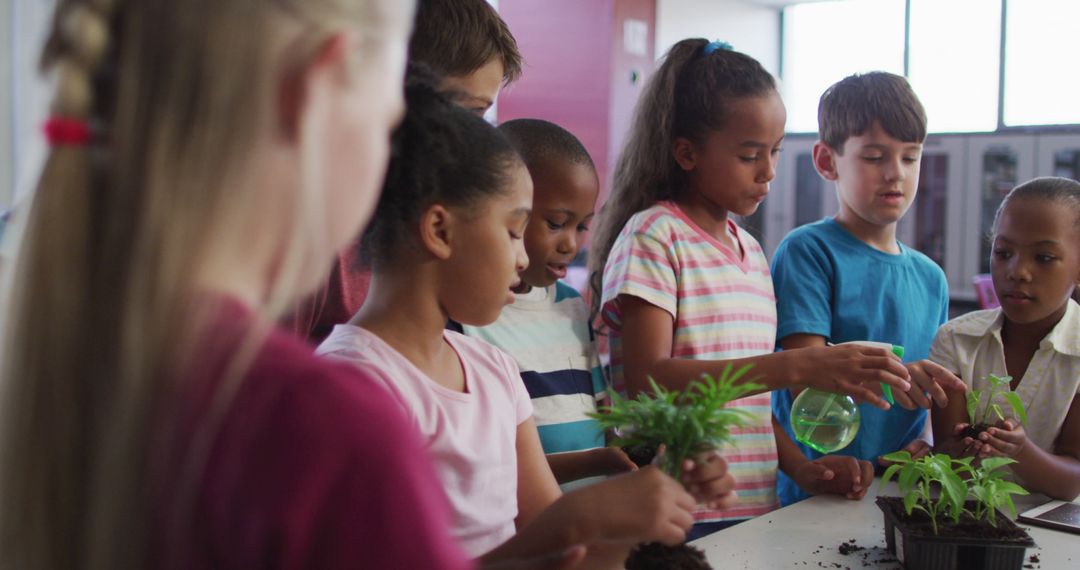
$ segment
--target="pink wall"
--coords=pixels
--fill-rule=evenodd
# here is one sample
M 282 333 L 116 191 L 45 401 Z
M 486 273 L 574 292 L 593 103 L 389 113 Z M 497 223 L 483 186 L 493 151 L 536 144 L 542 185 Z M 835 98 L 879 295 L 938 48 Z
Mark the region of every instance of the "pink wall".
M 499 11 L 517 40 L 525 61 L 522 78 L 502 92 L 498 105 L 498 118 L 500 122 L 516 118 L 541 118 L 557 123 L 575 134 L 586 146 L 596 164 L 601 183 L 601 200 L 607 194 L 612 169 L 643 79 L 652 69 L 651 57 L 655 35 L 655 0 L 499 0 Z M 622 45 L 623 19 L 631 17 L 647 22 L 649 27 L 647 57 L 637 57 L 624 53 Z M 642 78 L 635 86 L 630 84 L 630 70 L 639 68 Z
M 608 172 L 614 172 L 615 164 L 631 125 L 633 111 L 646 80 L 651 74 L 655 65 L 653 58 L 656 34 L 656 0 L 616 0 L 613 36 L 611 46 L 613 58 L 609 120 L 609 135 Z M 624 22 L 627 18 L 643 21 L 648 24 L 648 32 L 645 55 L 636 55 L 629 52 L 624 48 Z M 635 82 L 631 79 L 634 73 L 638 74 Z M 607 185 L 601 197 L 606 197 Z

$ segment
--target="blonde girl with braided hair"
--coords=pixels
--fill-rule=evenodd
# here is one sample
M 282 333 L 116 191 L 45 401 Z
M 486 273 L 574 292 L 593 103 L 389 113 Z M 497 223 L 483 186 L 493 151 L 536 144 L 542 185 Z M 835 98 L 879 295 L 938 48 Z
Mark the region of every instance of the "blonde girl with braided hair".
M 272 323 L 298 296 L 313 289 L 328 269 L 331 254 L 358 233 L 374 206 L 389 151 L 389 133 L 404 111 L 401 89 L 413 3 L 399 0 L 60 0 L 41 64 L 56 84 L 46 132 L 51 149 L 35 192 L 13 217 L 16 258 L 4 267 L 0 399 L 0 567 L 26 569 L 333 567 L 458 568 L 470 565 L 448 534 L 447 502 L 416 434 L 386 392 L 353 368 L 317 360 L 301 342 L 274 329 Z

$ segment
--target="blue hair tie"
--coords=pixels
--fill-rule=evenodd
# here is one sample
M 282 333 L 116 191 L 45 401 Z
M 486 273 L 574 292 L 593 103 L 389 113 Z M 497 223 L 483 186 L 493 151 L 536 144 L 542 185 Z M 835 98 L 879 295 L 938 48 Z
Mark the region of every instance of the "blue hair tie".
M 709 55 L 718 50 L 734 50 L 731 44 L 727 42 L 721 41 L 712 41 L 704 47 L 703 51 L 704 55 Z

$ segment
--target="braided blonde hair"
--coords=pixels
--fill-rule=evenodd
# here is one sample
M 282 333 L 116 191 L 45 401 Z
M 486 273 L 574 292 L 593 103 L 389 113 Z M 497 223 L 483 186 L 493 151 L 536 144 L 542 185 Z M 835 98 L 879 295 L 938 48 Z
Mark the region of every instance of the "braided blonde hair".
M 252 164 L 251 148 L 271 128 L 277 81 L 306 64 L 324 39 L 349 27 L 362 38 L 362 52 L 383 48 L 386 30 L 406 27 L 413 2 L 396 0 L 59 0 L 41 64 L 54 80 L 53 117 L 86 122 L 94 136 L 89 145 L 53 145 L 30 203 L 21 204 L 13 217 L 10 238 L 17 240 L 17 256 L 4 270 L 0 326 L 0 569 L 129 568 L 145 566 L 155 509 L 152 471 L 166 453 L 159 427 L 169 423 L 170 402 L 213 310 L 204 303 L 207 283 L 225 283 L 258 262 L 273 264 L 274 271 L 260 309 L 267 320 L 322 278 L 331 254 L 322 218 L 327 203 L 311 161 L 301 160 L 303 189 L 280 193 L 243 181 Z M 237 358 L 236 376 L 241 376 L 251 350 Z M 309 144 L 301 152 L 306 158 L 315 153 Z

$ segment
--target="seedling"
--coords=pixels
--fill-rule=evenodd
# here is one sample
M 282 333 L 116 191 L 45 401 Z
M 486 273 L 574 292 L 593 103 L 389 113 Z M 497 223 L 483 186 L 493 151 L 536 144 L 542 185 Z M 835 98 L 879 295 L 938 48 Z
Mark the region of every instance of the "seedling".
M 694 381 L 682 392 L 665 389 L 650 378 L 651 392 L 639 394 L 635 399 L 628 399 L 609 389 L 611 404 L 600 408 L 598 413 L 589 414 L 604 430 L 612 430 L 618 436 L 611 444 L 619 446 L 666 446 L 666 450 L 660 458 L 660 468 L 674 478 L 680 479 L 684 461 L 702 453 L 717 449 L 730 440 L 732 428 L 745 425 L 753 416 L 745 410 L 724 407 L 728 402 L 766 388 L 751 381 L 738 383 L 752 367 L 748 365 L 735 371 L 729 364 L 718 379 L 705 374 L 700 381 Z
M 990 457 L 982 460 L 974 470 L 973 475 L 970 481 L 970 493 L 976 501 L 976 509 L 973 514 L 976 520 L 986 520 L 992 526 L 996 527 L 996 519 L 997 509 L 1001 507 L 1008 507 L 1010 513 L 1015 519 L 1016 509 L 1012 499 L 1012 495 L 1029 495 L 1027 491 L 1015 483 L 1004 479 L 1006 472 L 1001 468 L 1017 461 L 1007 457 Z
M 973 457 L 953 458 L 945 454 L 932 454 L 914 460 L 908 451 L 899 451 L 887 455 L 883 458 L 893 463 L 884 473 L 881 483 L 883 485 L 896 476 L 906 514 L 910 516 L 915 509 L 926 513 L 930 518 L 934 534 L 938 535 L 938 518 L 944 515 L 955 524 L 965 512 L 978 521 L 985 521 L 996 528 L 996 509 L 1006 506 L 1015 517 L 1015 508 L 1011 495 L 1028 495 L 1027 491 L 1015 483 L 1004 479 L 1006 473 L 1000 469 L 1016 460 L 1000 457 L 988 458 L 973 466 Z M 940 492 L 936 498 L 930 493 L 935 483 L 940 485 Z M 974 503 L 974 511 L 967 509 L 967 502 L 970 498 Z
M 934 534 L 938 534 L 938 521 L 940 516 L 945 515 L 956 524 L 965 510 L 965 502 L 969 491 L 961 475 L 972 473 L 971 457 L 956 459 L 944 454 L 931 454 L 914 460 L 909 451 L 898 451 L 885 456 L 884 459 L 893 463 L 886 470 L 881 481 L 882 486 L 898 473 L 897 482 L 903 498 L 904 511 L 910 516 L 914 510 L 920 510 L 930 517 Z M 939 484 L 941 490 L 939 496 L 935 498 L 931 491 L 935 483 Z
M 970 390 L 966 396 L 966 407 L 971 426 L 986 426 L 991 412 L 1000 420 L 1005 419 L 1002 407 L 995 401 L 999 395 L 1006 401 L 1012 410 L 1013 414 L 1022 424 L 1026 424 L 1027 414 L 1021 399 L 1010 387 L 1012 376 L 998 376 L 991 374 L 986 377 L 989 387 L 984 390 Z

